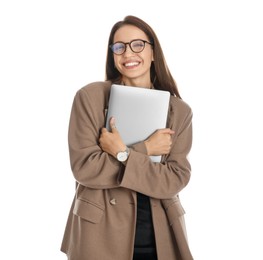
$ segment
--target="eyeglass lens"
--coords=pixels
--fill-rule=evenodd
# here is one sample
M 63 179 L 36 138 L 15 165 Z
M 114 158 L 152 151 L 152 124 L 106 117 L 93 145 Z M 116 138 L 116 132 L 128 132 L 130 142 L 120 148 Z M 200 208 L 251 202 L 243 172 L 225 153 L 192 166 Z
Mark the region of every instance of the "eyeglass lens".
M 112 45 L 111 47 L 112 51 L 116 54 L 123 54 L 126 50 L 126 46 L 128 43 L 130 47 L 133 52 L 137 53 L 142 52 L 145 46 L 145 42 L 141 40 L 134 40 L 129 43 L 118 42 Z

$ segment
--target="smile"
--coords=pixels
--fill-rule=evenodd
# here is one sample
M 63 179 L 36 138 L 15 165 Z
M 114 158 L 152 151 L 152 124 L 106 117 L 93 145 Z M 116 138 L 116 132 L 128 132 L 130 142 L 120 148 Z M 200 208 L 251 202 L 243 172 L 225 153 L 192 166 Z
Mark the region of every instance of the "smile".
M 126 67 L 130 67 L 137 66 L 141 63 L 139 62 L 128 62 L 130 63 L 125 63 L 124 66 Z

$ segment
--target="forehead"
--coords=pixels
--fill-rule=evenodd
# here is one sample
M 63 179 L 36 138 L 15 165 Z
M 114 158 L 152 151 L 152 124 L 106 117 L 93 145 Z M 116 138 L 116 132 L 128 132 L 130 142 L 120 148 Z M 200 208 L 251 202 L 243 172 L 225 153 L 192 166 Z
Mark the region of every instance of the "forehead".
M 116 31 L 113 39 L 115 43 L 117 41 L 128 42 L 134 39 L 137 39 L 148 40 L 148 38 L 147 36 L 142 30 L 135 26 L 131 25 L 124 25 Z

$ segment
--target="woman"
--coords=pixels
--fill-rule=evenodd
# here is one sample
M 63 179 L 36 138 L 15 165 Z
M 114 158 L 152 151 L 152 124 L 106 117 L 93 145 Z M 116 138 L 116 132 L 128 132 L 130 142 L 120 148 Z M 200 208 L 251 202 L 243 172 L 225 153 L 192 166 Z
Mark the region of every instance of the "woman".
M 178 90 L 166 64 L 160 44 L 153 30 L 142 20 L 133 16 L 127 16 L 124 20 L 116 23 L 111 30 L 106 65 L 106 81 L 92 83 L 80 89 L 76 94 L 72 108 L 69 127 L 69 148 L 72 171 L 77 183 L 76 194 L 69 215 L 61 250 L 67 254 L 69 260 L 179 260 L 188 260 L 193 259 L 188 246 L 184 223 L 184 211 L 180 203 L 178 194 L 188 184 L 190 177 L 190 165 L 186 157 L 191 150 L 192 136 L 192 112 L 190 107 L 181 100 Z M 115 126 L 115 118 L 110 119 L 111 132 L 105 128 L 105 113 L 107 109 L 110 90 L 112 83 L 137 87 L 152 88 L 171 92 L 167 128 L 157 130 L 146 140 L 135 144 L 128 148 L 123 142 L 119 133 Z M 149 155 L 162 155 L 162 163 L 155 163 L 150 160 Z M 120 159 L 118 155 L 120 152 L 125 156 Z

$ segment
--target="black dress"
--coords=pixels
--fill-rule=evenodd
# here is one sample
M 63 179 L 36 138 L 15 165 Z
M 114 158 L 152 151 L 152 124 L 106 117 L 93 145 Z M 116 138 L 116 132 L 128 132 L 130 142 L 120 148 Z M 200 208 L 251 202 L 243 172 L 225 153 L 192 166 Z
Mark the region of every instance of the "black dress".
M 140 193 L 137 193 L 137 214 L 136 231 L 135 236 L 134 253 L 133 260 L 157 260 L 155 241 L 154 230 L 153 226 L 151 209 L 150 204 L 149 197 Z

